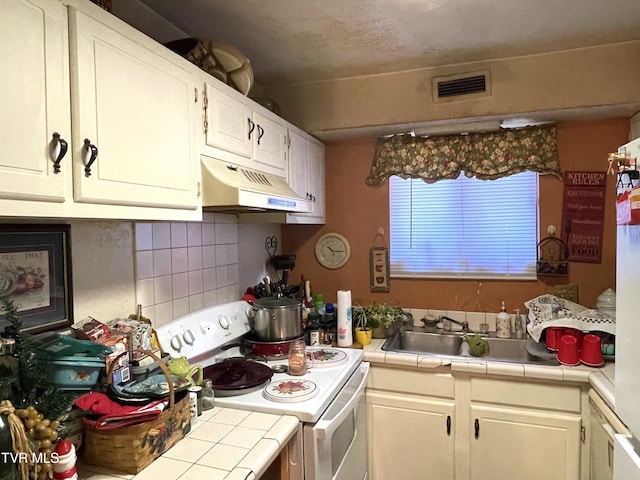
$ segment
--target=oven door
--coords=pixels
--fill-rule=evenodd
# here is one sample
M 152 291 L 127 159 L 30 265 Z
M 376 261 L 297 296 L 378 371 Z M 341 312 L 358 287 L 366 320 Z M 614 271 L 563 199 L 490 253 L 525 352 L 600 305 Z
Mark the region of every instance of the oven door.
M 365 408 L 365 390 L 369 369 L 369 363 L 362 363 L 350 378 L 316 424 L 304 424 L 304 450 L 305 480 L 363 480 L 367 478 L 368 453 Z

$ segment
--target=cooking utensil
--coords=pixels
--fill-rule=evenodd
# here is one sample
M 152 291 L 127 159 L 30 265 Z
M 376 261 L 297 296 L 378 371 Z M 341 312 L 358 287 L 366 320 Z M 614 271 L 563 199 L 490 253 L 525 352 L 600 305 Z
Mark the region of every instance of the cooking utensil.
M 234 393 L 244 393 L 244 391 L 260 386 L 270 380 L 274 373 L 271 368 L 263 364 L 250 360 L 231 358 L 205 368 L 204 376 L 212 380 L 214 391 L 228 395 Z
M 302 304 L 299 300 L 284 297 L 282 298 L 258 298 L 248 312 L 252 325 L 257 340 L 270 342 L 273 341 L 282 341 L 294 339 L 303 335 L 302 316 Z
M 276 360 L 285 359 L 288 354 L 291 341 L 304 338 L 303 335 L 294 339 L 268 342 L 257 340 L 254 335 L 248 334 L 239 342 L 226 345 L 222 347 L 223 351 L 235 347 L 240 347 L 240 352 L 244 355 L 253 357 L 260 360 Z

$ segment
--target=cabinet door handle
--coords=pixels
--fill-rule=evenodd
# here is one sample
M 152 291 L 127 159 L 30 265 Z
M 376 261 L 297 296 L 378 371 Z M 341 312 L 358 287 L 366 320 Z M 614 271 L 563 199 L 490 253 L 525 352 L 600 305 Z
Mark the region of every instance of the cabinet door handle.
M 256 124 L 249 118 L 247 118 L 249 127 L 248 135 L 248 139 L 251 140 L 251 138 L 252 134 L 255 129 Z
M 57 157 L 54 162 L 53 169 L 53 173 L 56 174 L 60 173 L 60 164 L 62 160 L 66 154 L 68 149 L 68 143 L 62 138 L 58 132 L 54 132 L 52 136 L 53 136 L 53 143 L 52 147 L 55 148 L 55 145 L 59 143 L 60 145 L 60 151 Z
M 259 146 L 260 145 L 260 141 L 264 134 L 265 130 L 258 124 L 257 126 L 258 130 L 258 138 L 257 142 Z
M 98 154 L 98 148 L 94 145 L 93 145 L 89 139 L 84 139 L 84 146 L 85 150 L 90 150 L 91 154 L 88 162 L 85 167 L 85 176 L 87 177 L 91 176 L 91 168 L 92 164 L 96 161 Z
M 448 415 L 446 420 L 446 424 L 447 434 L 449 437 L 451 433 L 451 417 L 452 416 Z
M 478 439 L 479 437 L 479 420 L 477 419 L 476 418 L 474 424 L 475 434 L 475 438 Z

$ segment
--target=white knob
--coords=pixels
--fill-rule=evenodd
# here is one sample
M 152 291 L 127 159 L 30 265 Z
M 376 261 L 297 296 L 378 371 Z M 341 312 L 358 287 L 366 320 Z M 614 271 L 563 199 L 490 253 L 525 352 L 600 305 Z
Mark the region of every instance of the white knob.
M 219 321 L 219 325 L 224 329 L 227 330 L 229 329 L 231 325 L 231 321 L 230 320 L 227 316 L 221 315 L 218 320 Z

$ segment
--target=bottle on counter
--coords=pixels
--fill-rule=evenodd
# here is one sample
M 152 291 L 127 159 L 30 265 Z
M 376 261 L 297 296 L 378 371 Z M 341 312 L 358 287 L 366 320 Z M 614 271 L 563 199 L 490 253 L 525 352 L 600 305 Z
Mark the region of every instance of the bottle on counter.
M 511 322 L 511 316 L 506 312 L 506 308 L 505 301 L 502 301 L 500 313 L 496 317 L 496 336 L 500 338 L 510 338 L 512 333 Z
M 305 334 L 305 338 L 307 345 L 312 346 L 316 346 L 320 345 L 320 320 L 321 316 L 317 313 L 309 313 L 307 327 Z
M 323 317 L 324 337 L 323 344 L 327 345 L 331 345 L 336 342 L 337 319 L 336 316 L 335 307 L 333 303 L 327 303 L 325 306 L 325 314 Z
M 203 383 L 202 398 L 201 404 L 202 406 L 202 410 L 205 411 L 214 408 L 215 404 L 215 398 L 211 379 L 205 379 Z
M 314 298 L 314 304 L 315 308 L 314 312 L 319 315 L 323 315 L 325 307 L 324 301 L 323 294 L 316 294 Z
M 515 309 L 515 317 L 514 321 L 515 331 L 515 336 L 517 339 L 521 339 L 525 338 L 525 334 L 523 322 L 522 318 L 520 314 L 520 309 Z

